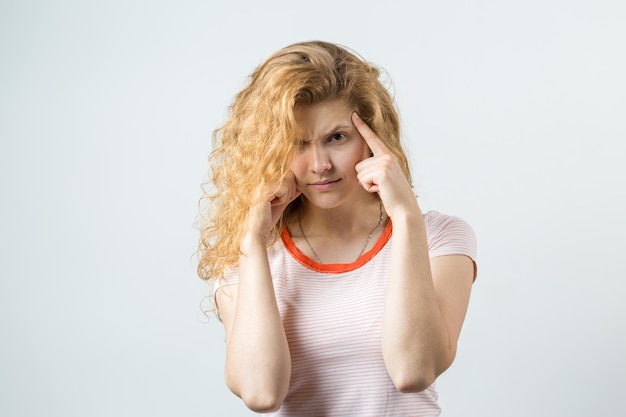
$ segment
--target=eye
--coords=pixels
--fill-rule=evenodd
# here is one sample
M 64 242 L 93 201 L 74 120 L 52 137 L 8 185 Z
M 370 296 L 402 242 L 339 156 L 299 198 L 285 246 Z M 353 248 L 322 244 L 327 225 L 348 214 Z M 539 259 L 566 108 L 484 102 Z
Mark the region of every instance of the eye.
M 344 140 L 347 137 L 345 133 L 336 133 L 332 135 L 331 135 L 329 139 L 329 141 L 335 142 L 339 142 Z

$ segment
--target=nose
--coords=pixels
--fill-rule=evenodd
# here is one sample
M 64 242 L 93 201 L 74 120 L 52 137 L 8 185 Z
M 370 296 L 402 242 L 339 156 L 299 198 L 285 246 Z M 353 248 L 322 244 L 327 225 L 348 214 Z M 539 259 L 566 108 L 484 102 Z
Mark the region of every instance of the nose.
M 311 170 L 315 173 L 322 173 L 330 169 L 331 169 L 332 165 L 327 151 L 321 144 L 317 144 L 311 147 L 311 156 L 310 154 Z

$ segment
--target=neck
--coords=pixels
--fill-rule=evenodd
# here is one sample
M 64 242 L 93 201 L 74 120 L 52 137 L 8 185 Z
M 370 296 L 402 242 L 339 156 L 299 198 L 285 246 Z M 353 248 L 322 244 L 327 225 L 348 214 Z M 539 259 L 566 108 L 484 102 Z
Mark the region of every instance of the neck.
M 303 214 L 307 214 L 307 210 L 298 213 L 296 235 L 291 235 L 301 252 L 320 263 L 349 263 L 358 260 L 363 253 L 375 243 L 384 228 L 385 216 L 382 203 L 378 198 L 374 198 L 372 202 L 368 202 L 359 209 L 355 208 L 348 213 L 344 210 L 334 209 L 321 209 L 309 210 L 307 218 L 308 223 L 303 225 Z
M 314 206 L 309 203 L 305 203 L 299 215 L 305 231 L 308 236 L 344 236 L 359 235 L 366 231 L 369 233 L 379 220 L 382 208 L 381 203 L 376 195 L 369 194 L 366 199 L 350 205 L 350 207 L 343 206 L 334 208 L 327 209 Z M 383 209 L 383 216 L 386 217 Z

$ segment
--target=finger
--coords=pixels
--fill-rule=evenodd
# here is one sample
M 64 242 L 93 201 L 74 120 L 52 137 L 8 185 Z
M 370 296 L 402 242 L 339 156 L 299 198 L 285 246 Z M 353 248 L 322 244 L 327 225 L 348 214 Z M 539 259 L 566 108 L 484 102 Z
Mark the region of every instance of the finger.
M 379 190 L 379 186 L 376 181 L 375 175 L 371 171 L 367 169 L 363 170 L 364 166 L 363 161 L 356 165 L 360 169 L 357 169 L 357 177 L 360 183 L 365 190 L 371 193 L 378 192 Z
M 295 192 L 291 194 L 290 198 L 287 200 L 287 204 L 291 203 L 293 201 L 297 198 L 302 194 L 299 190 L 296 190 Z
M 287 205 L 301 195 L 301 191 L 297 189 L 293 190 L 289 190 L 285 187 L 286 188 L 282 188 L 278 191 L 271 197 L 270 202 L 271 206 L 276 206 Z
M 371 183 L 367 183 L 363 182 L 365 183 L 361 183 L 362 186 L 367 192 L 372 193 L 376 193 L 380 191 L 379 187 L 377 184 Z
M 270 200 L 272 206 L 274 205 L 278 205 L 283 204 L 288 197 L 288 189 L 287 187 L 283 185 L 274 193 L 270 196 L 269 200 Z
M 375 156 L 386 152 L 387 148 L 384 144 L 372 129 L 360 118 L 355 111 L 352 115 L 352 121 L 355 126 Z
M 290 203 L 298 197 L 302 192 L 298 187 L 295 180 L 295 176 L 291 170 L 285 176 L 282 181 L 278 187 L 273 193 L 268 196 L 268 200 L 271 204 L 271 206 L 277 206 L 286 205 Z

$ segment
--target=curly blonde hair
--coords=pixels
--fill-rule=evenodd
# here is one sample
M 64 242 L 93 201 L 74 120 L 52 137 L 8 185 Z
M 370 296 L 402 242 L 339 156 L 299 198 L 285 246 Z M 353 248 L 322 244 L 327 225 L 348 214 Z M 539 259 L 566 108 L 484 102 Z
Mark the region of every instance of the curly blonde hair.
M 295 107 L 310 105 L 329 100 L 341 99 L 350 105 L 396 156 L 409 182 L 411 178 L 409 164 L 400 140 L 400 123 L 392 96 L 380 80 L 380 70 L 344 47 L 321 41 L 312 41 L 293 44 L 278 51 L 258 67 L 251 75 L 248 85 L 235 96 L 227 121 L 213 133 L 213 150 L 209 158 L 209 180 L 203 184 L 204 194 L 200 202 L 200 230 L 198 275 L 204 280 L 222 279 L 227 268 L 237 264 L 240 254 L 240 245 L 246 226 L 246 217 L 254 201 L 258 187 L 267 184 L 279 184 L 290 168 L 298 131 L 294 114 Z M 279 237 L 283 227 L 297 212 L 304 197 L 300 196 L 289 205 L 272 231 L 273 243 Z

